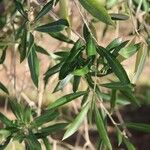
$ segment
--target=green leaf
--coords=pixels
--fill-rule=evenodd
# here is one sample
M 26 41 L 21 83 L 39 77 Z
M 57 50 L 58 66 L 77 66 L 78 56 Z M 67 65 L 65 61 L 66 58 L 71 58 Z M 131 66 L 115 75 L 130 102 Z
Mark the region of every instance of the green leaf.
M 19 2 L 16 0 L 14 0 L 14 1 L 16 8 L 25 19 L 28 19 L 27 14 L 24 10 L 23 7 L 23 5 Z
M 82 109 L 81 111 L 73 121 L 72 123 L 68 125 L 68 128 L 64 135 L 62 140 L 63 140 L 69 137 L 76 132 L 84 120 L 87 114 L 90 107 L 91 103 L 88 102 Z
M 30 123 L 32 115 L 32 111 L 30 107 L 29 106 L 25 106 L 24 110 L 23 121 L 26 123 Z
M 96 55 L 96 49 L 95 42 L 92 37 L 93 36 L 88 36 L 87 41 L 87 46 L 86 51 L 87 49 L 87 56 L 89 57 L 95 55 Z
M 122 42 L 122 38 L 117 38 L 115 39 L 109 43 L 107 47 L 105 48 L 109 51 L 110 51 L 114 49 L 115 47 L 119 46 Z
M 103 22 L 109 25 L 114 25 L 113 21 L 112 21 L 110 16 L 105 8 L 100 2 L 99 0 L 79 0 L 79 1 L 84 8 L 94 17 Z
M 133 85 L 129 83 L 130 84 L 125 84 L 121 82 L 110 82 L 112 83 L 100 84 L 100 86 L 112 89 L 119 90 L 132 90 L 133 89 Z
M 99 134 L 102 139 L 104 143 L 107 147 L 109 150 L 112 150 L 112 147 L 110 141 L 108 137 L 108 135 L 105 128 L 103 120 L 99 112 L 97 107 L 96 106 L 94 110 L 95 112 L 95 118 L 96 124 Z
M 46 4 L 36 16 L 35 19 L 35 21 L 39 20 L 41 18 L 46 14 L 52 9 L 54 4 L 54 0 L 52 0 Z M 57 1 L 58 3 L 58 0 Z M 56 6 L 56 3 L 55 4 Z
M 77 59 L 80 53 L 84 48 L 83 44 L 82 44 L 81 40 L 78 40 L 74 45 L 70 52 L 70 53 L 66 59 L 60 70 L 59 75 L 59 79 L 62 80 L 64 78 L 75 69 L 76 65 L 76 64 L 78 61 Z
M 32 49 L 32 48 L 34 45 L 34 37 L 32 33 L 30 32 L 28 39 L 28 50 L 27 55 L 28 57 L 30 53 Z
M 34 127 L 38 127 L 43 125 L 44 124 L 53 120 L 57 117 L 58 117 L 59 113 L 57 112 L 50 111 L 46 111 L 46 112 L 38 117 L 36 117 L 33 121 L 32 123 L 31 121 L 31 126 Z
M 24 27 L 24 29 L 22 29 L 22 33 L 23 31 L 21 38 L 21 42 L 18 48 L 19 49 L 20 57 L 20 62 L 21 62 L 26 58 L 27 48 L 27 31 Z
M 12 121 L 10 120 L 4 115 L 0 112 L 0 119 L 1 123 L 5 124 L 8 128 L 9 127 L 13 126 Z
M 113 89 L 111 94 L 111 98 L 110 102 L 111 106 L 111 110 L 113 111 L 115 107 L 117 98 L 117 91 Z
M 126 72 L 122 66 L 116 58 L 108 51 L 104 48 L 100 46 L 99 46 L 97 50 L 97 51 L 99 54 L 100 55 L 102 54 L 106 59 L 108 63 L 112 70 L 122 83 L 130 83 L 130 81 Z
M 136 123 L 131 123 L 133 122 L 129 123 L 125 123 L 125 126 L 128 128 L 139 131 L 150 133 L 150 124 Z
M 0 64 L 3 64 L 4 60 L 5 62 L 6 55 L 6 51 L 8 47 L 6 46 L 5 46 L 2 51 L 2 54 L 0 58 Z
M 25 140 L 28 145 L 30 149 L 31 150 L 42 150 L 40 142 L 38 141 L 35 135 L 34 135 L 31 131 Z
M 72 74 L 68 74 L 70 75 L 66 76 L 63 80 L 59 81 L 55 88 L 53 92 L 55 93 L 56 92 L 63 89 L 68 83 L 68 81 L 69 83 L 73 76 Z
M 46 127 L 39 130 L 38 133 L 37 133 L 34 135 L 38 138 L 43 138 L 49 136 L 50 134 L 58 132 L 66 127 L 67 123 L 57 123 L 57 124 Z
M 108 15 L 110 15 L 112 20 L 118 20 L 122 21 L 130 19 L 129 18 L 129 16 L 124 14 L 120 14 L 112 13 L 110 14 Z
M 116 126 L 116 131 L 118 142 L 118 146 L 120 146 L 123 140 L 123 135 L 119 128 L 117 127 Z
M 9 94 L 9 92 L 5 86 L 0 82 L 0 89 L 6 93 L 7 94 Z
M 56 39 L 67 43 L 74 44 L 75 42 L 74 41 L 70 39 L 62 33 L 60 32 L 51 32 L 47 34 L 49 34 L 49 35 Z
M 4 143 L 0 145 L 0 150 L 5 150 L 5 149 L 9 143 L 12 137 L 13 136 L 9 136 L 5 141 Z
M 74 76 L 73 85 L 73 92 L 75 93 L 78 89 L 80 82 L 81 77 L 79 76 Z
M 24 110 L 23 111 L 23 106 L 17 102 L 16 103 L 16 99 L 11 99 L 13 100 L 9 100 L 9 102 L 11 109 L 13 113 L 16 117 L 17 119 L 22 120 L 23 120 Z
M 82 96 L 88 92 L 86 91 L 79 91 L 81 92 L 72 93 L 64 96 L 58 99 L 53 103 L 49 105 L 47 109 L 55 109 L 73 100 L 81 96 Z
M 84 37 L 86 41 L 86 52 L 88 57 L 95 55 L 96 55 L 96 49 L 95 42 L 91 35 L 91 34 L 88 29 L 86 25 L 84 25 L 83 31 Z
M 30 71 L 31 77 L 33 81 L 33 83 L 34 83 L 36 87 L 38 87 L 38 83 L 39 73 L 39 61 L 36 54 L 34 45 L 31 49 L 31 53 L 30 51 L 28 58 L 28 63 Z
M 125 90 L 121 90 L 121 93 L 129 99 L 129 101 L 136 105 L 140 106 L 140 103 L 139 102 L 133 94 L 132 91 L 128 90 L 124 91 Z
M 66 60 L 67 64 L 69 62 L 72 62 L 79 54 L 84 48 L 84 46 L 81 40 L 79 40 L 81 39 L 77 40 L 73 47 L 70 51 L 70 53 Z
M 140 43 L 134 45 L 130 45 L 121 49 L 119 52 L 120 55 L 127 59 L 128 58 L 135 54 L 139 49 L 140 47 Z
M 90 67 L 87 66 L 83 67 L 84 68 L 74 70 L 72 74 L 76 76 L 83 76 L 87 74 L 88 72 L 89 74 L 89 68 Z
M 127 150 L 136 150 L 134 146 L 129 140 L 129 139 L 124 137 L 123 140 L 123 141 L 125 144 L 127 148 Z
M 42 139 L 45 146 L 46 150 L 52 150 L 51 145 L 49 142 L 48 138 L 44 138 Z
M 17 39 L 21 38 L 22 34 L 24 29 L 26 29 L 26 26 L 27 20 L 26 20 L 21 24 L 20 25 L 16 31 L 15 36 L 15 40 L 19 40 Z
M 42 54 L 44 54 L 48 56 L 50 55 L 45 49 L 40 46 L 36 45 L 35 44 L 35 48 L 36 52 L 38 52 Z
M 144 65 L 146 61 L 146 58 L 148 53 L 148 49 L 145 47 L 141 47 L 137 54 L 137 56 L 135 66 L 135 72 L 134 70 L 135 74 L 132 80 L 132 82 L 135 83 L 139 78 L 144 68 Z
M 44 79 L 45 85 L 47 84 L 48 80 L 50 77 L 58 72 L 59 72 L 60 69 L 62 65 L 62 63 L 58 63 L 60 64 L 57 64 L 51 68 L 48 69 L 44 75 Z
M 60 19 L 59 20 L 51 23 L 40 26 L 35 28 L 36 31 L 48 33 L 53 32 L 59 32 L 65 29 L 65 27 L 68 27 L 69 25 L 67 21 L 68 20 Z

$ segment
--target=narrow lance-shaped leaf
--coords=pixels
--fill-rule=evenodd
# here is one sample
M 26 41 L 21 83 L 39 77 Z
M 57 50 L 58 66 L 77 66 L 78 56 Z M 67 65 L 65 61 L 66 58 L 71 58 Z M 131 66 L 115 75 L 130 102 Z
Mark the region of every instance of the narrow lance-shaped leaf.
M 0 89 L 6 93 L 7 94 L 9 94 L 9 92 L 5 86 L 0 82 Z
M 11 110 L 16 117 L 17 119 L 22 120 L 23 120 L 24 111 L 23 110 L 23 106 L 17 102 L 16 103 L 16 99 L 11 99 L 13 100 L 9 100 L 9 105 L 10 103 Z
M 39 73 L 39 61 L 36 54 L 34 45 L 31 49 L 31 53 L 30 51 L 28 58 L 28 63 L 30 71 L 31 77 L 33 81 L 33 83 L 34 83 L 36 87 L 38 87 L 38 83 Z
M 110 25 L 114 25 L 113 21 L 112 21 L 110 16 L 105 8 L 101 3 L 99 0 L 79 0 L 79 1 L 84 8 L 93 16 L 99 20 L 105 23 Z
M 140 104 L 136 97 L 135 96 L 134 94 L 133 96 L 133 92 L 131 90 L 127 90 L 123 91 L 125 90 L 120 90 L 123 95 L 128 98 L 129 101 L 136 105 L 140 106 Z
M 60 132 L 59 131 L 64 129 L 68 124 L 66 123 L 58 123 L 41 129 L 38 131 L 39 132 L 35 134 L 36 138 L 42 138 L 46 137 L 51 134 L 54 133 Z
M 123 140 L 123 135 L 119 128 L 117 127 L 116 126 L 116 131 L 118 142 L 118 146 L 120 146 Z
M 41 144 L 40 143 L 37 139 L 35 135 L 30 131 L 30 132 L 26 139 L 25 140 L 29 147 L 31 149 L 36 150 L 34 149 L 39 150 L 43 150 L 41 148 Z
M 45 146 L 46 150 L 52 150 L 51 145 L 49 142 L 48 138 L 44 138 L 42 139 Z
M 65 27 L 68 27 L 69 25 L 67 21 L 68 20 L 60 19 L 54 22 L 43 25 L 35 28 L 36 31 L 48 33 L 53 32 L 59 32 L 65 29 Z
M 28 50 L 27 55 L 28 57 L 30 53 L 34 44 L 34 37 L 32 33 L 29 33 L 27 39 L 28 37 L 27 41 L 28 39 Z
M 73 93 L 69 94 L 62 97 L 58 99 L 53 103 L 48 106 L 48 109 L 55 109 L 73 100 L 81 96 L 82 96 L 88 92 L 85 91 L 79 91 L 81 92 Z
M 110 15 L 112 20 L 118 20 L 122 21 L 130 19 L 129 18 L 129 16 L 125 14 L 121 14 L 111 13 L 112 14 L 108 14 Z
M 104 143 L 107 147 L 109 150 L 112 150 L 112 147 L 107 133 L 104 125 L 103 120 L 99 112 L 97 107 L 96 106 L 94 110 L 95 112 L 95 120 L 96 124 L 99 134 L 102 139 Z
M 86 51 L 87 49 L 87 55 L 90 56 L 96 55 L 96 49 L 95 42 L 91 35 L 89 35 L 87 39 L 87 46 Z
M 150 124 L 136 123 L 131 123 L 133 122 L 129 123 L 125 123 L 125 126 L 128 128 L 139 131 L 150 133 Z
M 75 42 L 65 35 L 63 33 L 59 32 L 52 32 L 48 33 L 49 35 L 56 39 L 67 43 L 74 44 Z
M 79 76 L 74 76 L 73 85 L 73 92 L 76 92 L 78 89 L 80 82 L 81 77 Z
M 126 83 L 130 83 L 130 81 L 126 72 L 122 66 L 116 58 L 108 51 L 104 48 L 100 46 L 97 48 L 97 52 L 101 55 L 102 54 L 106 59 L 113 72 L 114 72 L 121 82 Z
M 36 16 L 35 19 L 35 21 L 39 20 L 41 18 L 46 14 L 53 8 L 54 0 L 52 0 L 46 4 Z M 55 6 L 57 4 L 58 0 L 56 0 Z
M 68 128 L 63 137 L 63 140 L 69 137 L 76 132 L 84 120 L 87 114 L 91 104 L 89 101 L 82 109 L 81 111 L 73 121 L 72 123 L 68 125 Z
M 16 8 L 25 19 L 27 19 L 27 13 L 24 11 L 23 6 L 21 3 L 16 0 L 14 0 Z
M 44 54 L 48 56 L 50 55 L 44 48 L 38 45 L 35 45 L 35 49 L 37 53 L 38 52 L 42 54 Z
M 119 46 L 122 42 L 122 38 L 117 38 L 115 39 L 109 43 L 107 47 L 106 46 L 106 50 L 110 51 L 114 49 L 115 47 Z
M 10 120 L 4 115 L 0 112 L 0 121 L 1 123 L 7 125 L 5 126 L 9 127 L 13 126 L 12 121 Z
M 0 64 L 1 64 L 5 61 L 6 55 L 7 46 L 5 46 L 2 51 L 2 54 L 0 58 Z
M 77 41 L 74 45 L 70 52 L 70 53 L 66 59 L 60 70 L 59 75 L 59 79 L 62 80 L 64 78 L 75 69 L 76 65 L 76 64 L 78 61 L 77 59 L 80 53 L 84 48 L 83 44 L 82 44 L 81 40 L 77 40 Z
M 135 83 L 139 78 L 144 68 L 145 60 L 146 62 L 146 57 L 148 53 L 148 50 L 145 46 L 144 44 L 143 48 L 142 46 L 138 52 L 135 65 L 135 74 L 132 80 L 133 83 Z
M 47 83 L 49 78 L 54 74 L 58 72 L 59 72 L 60 69 L 62 65 L 62 63 L 58 63 L 60 64 L 57 64 L 54 66 L 48 69 L 44 75 L 44 80 L 46 86 Z
M 59 11 L 60 14 L 60 17 L 67 20 L 69 23 L 69 0 L 59 0 L 60 9 L 60 13 Z
M 86 48 L 87 56 L 89 57 L 95 55 L 96 55 L 96 49 L 95 42 L 91 34 L 86 25 L 84 25 L 83 30 L 83 34 L 86 41 Z
M 125 58 L 126 59 L 130 57 L 136 53 L 139 49 L 140 47 L 140 43 L 136 44 L 133 44 L 123 48 L 119 51 L 119 54 Z
M 110 104 L 111 102 L 111 110 L 113 111 L 115 107 L 117 98 L 117 90 L 112 90 Z
M 124 91 L 128 90 L 132 90 L 134 86 L 135 85 L 133 85 L 129 83 L 130 84 L 125 84 L 121 82 L 112 82 L 110 83 L 100 84 L 100 86 L 112 89 L 119 90 L 126 90 Z
M 21 38 L 21 42 L 18 48 L 19 49 L 20 57 L 20 62 L 21 62 L 26 58 L 27 50 L 27 34 L 28 36 L 27 31 L 25 27 L 22 32 L 23 32 Z M 30 40 L 31 40 L 31 39 L 30 38 Z
M 70 75 L 66 76 L 63 80 L 59 81 L 54 90 L 54 92 L 56 92 L 63 89 L 70 81 L 72 79 L 73 75 L 72 74 L 68 74 Z
M 78 76 L 84 76 L 85 75 L 90 71 L 88 66 L 86 66 L 80 69 L 77 69 L 73 71 L 73 75 Z
M 46 111 L 46 112 L 33 120 L 33 122 L 31 122 L 31 126 L 34 127 L 38 127 L 46 123 L 51 121 L 57 117 L 58 117 L 59 113 L 58 112 L 50 111 Z
M 136 150 L 134 146 L 129 140 L 129 139 L 124 137 L 123 140 L 123 141 L 125 144 L 127 148 L 127 150 Z

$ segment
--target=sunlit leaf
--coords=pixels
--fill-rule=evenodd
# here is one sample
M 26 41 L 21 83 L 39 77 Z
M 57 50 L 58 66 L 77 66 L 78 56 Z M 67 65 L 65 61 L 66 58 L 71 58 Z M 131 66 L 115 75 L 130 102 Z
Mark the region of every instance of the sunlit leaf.
M 59 81 L 54 90 L 54 92 L 56 92 L 63 89 L 70 81 L 72 79 L 73 75 L 72 74 L 68 74 L 70 75 L 66 76 L 63 80 Z
M 67 131 L 65 133 L 63 137 L 63 140 L 69 137 L 76 132 L 84 120 L 90 107 L 90 104 L 92 103 L 87 103 L 82 109 L 81 111 L 73 121 L 72 123 L 68 125 Z
M 48 106 L 47 109 L 55 109 L 73 100 L 81 96 L 82 96 L 88 92 L 84 91 L 79 91 L 81 92 L 72 93 L 64 96 L 58 99 L 53 103 Z
M 97 107 L 96 106 L 94 110 L 95 112 L 95 120 L 98 131 L 98 132 L 104 143 L 107 147 L 109 150 L 112 150 L 112 148 L 108 135 L 105 127 L 104 124 L 103 120 L 100 113 L 99 112 Z
M 111 19 L 111 18 L 108 13 L 104 6 L 103 6 L 99 0 L 85 0 L 87 1 L 83 0 L 79 0 L 79 1 L 84 8 L 94 17 L 103 22 L 107 24 L 112 25 L 114 24 L 112 20 Z

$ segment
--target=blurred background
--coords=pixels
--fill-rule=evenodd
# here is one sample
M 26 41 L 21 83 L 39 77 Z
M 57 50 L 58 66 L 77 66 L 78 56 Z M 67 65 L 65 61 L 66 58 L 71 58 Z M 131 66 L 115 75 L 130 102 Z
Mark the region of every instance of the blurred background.
M 50 53 L 50 56 L 39 54 L 38 57 L 40 61 L 40 82 L 38 91 L 35 87 L 31 79 L 29 69 L 26 61 L 20 62 L 20 56 L 17 48 L 17 44 L 15 45 L 11 43 L 12 37 L 12 29 L 11 24 L 14 23 L 16 29 L 19 25 L 21 23 L 20 14 L 14 19 L 12 14 L 15 7 L 12 0 L 0 0 L 0 47 L 2 42 L 9 41 L 9 45 L 6 51 L 6 57 L 4 63 L 0 65 L 0 81 L 5 84 L 9 91 L 11 97 L 17 97 L 17 99 L 25 101 L 32 105 L 36 104 L 37 106 L 45 108 L 48 105 L 63 95 L 71 92 L 71 82 L 66 85 L 63 90 L 53 93 L 53 91 L 58 82 L 58 75 L 52 76 L 49 80 L 48 85 L 44 89 L 43 76 L 48 67 L 52 66 L 56 63 L 53 54 L 54 52 L 68 49 L 72 47 L 72 45 L 66 44 L 53 38 L 47 34 L 40 34 L 37 32 L 34 33 L 36 43 L 45 49 Z M 107 26 L 104 24 L 93 20 L 93 24 L 99 44 L 105 47 L 115 38 L 120 38 L 123 40 L 134 40 L 137 42 L 146 42 L 150 48 L 150 4 L 149 0 L 129 0 L 129 2 L 122 0 L 106 0 L 105 2 L 108 9 L 109 13 L 119 12 L 120 13 L 125 13 L 129 15 L 129 19 L 125 21 L 116 22 L 116 28 Z M 147 55 L 146 61 L 142 73 L 135 86 L 135 93 L 142 105 L 138 108 L 131 105 L 120 106 L 117 115 L 126 122 L 138 122 L 150 124 L 150 68 L 149 70 L 150 62 L 149 55 Z M 83 149 L 83 145 L 86 140 L 82 137 L 83 127 L 79 131 L 70 138 L 64 141 L 65 145 L 61 142 L 62 134 L 56 135 L 52 135 L 53 138 L 58 150 L 65 149 Z M 68 13 L 72 29 L 82 36 L 82 32 L 83 22 L 79 12 L 72 0 L 70 0 L 68 5 L 69 5 Z M 150 146 L 150 134 L 132 131 L 130 131 L 132 141 L 138 150 L 148 150 Z M 74 101 L 60 110 L 63 117 L 60 119 L 68 120 L 72 120 L 74 116 L 78 113 L 80 106 L 80 101 Z M 7 103 L 8 97 L 0 90 L 0 111 L 7 115 L 7 117 L 12 119 L 15 118 L 11 112 Z M 135 66 L 136 55 L 123 62 L 123 64 L 131 80 L 133 79 Z M 55 16 L 61 17 L 59 5 L 58 5 L 51 14 L 42 18 L 42 22 L 51 22 Z M 31 6 L 31 11 L 33 8 L 33 17 L 44 3 L 39 3 L 40 0 L 30 0 Z M 98 139 L 98 134 L 94 127 L 90 127 L 89 132 L 90 138 L 93 143 L 95 143 L 95 139 Z M 113 144 L 116 145 L 116 136 L 110 122 L 108 130 Z M 12 142 L 7 149 L 18 150 L 24 149 L 18 142 Z M 71 33 L 70 38 L 76 41 L 79 37 L 75 34 Z M 84 82 L 81 82 L 80 89 L 85 90 L 86 86 Z M 86 13 L 88 18 L 93 19 L 90 15 Z M 0 56 L 2 55 L 2 51 L 0 51 Z M 114 114 L 114 118 L 117 118 Z M 118 149 L 122 150 L 123 148 Z M 67 34 L 66 30 L 65 34 Z

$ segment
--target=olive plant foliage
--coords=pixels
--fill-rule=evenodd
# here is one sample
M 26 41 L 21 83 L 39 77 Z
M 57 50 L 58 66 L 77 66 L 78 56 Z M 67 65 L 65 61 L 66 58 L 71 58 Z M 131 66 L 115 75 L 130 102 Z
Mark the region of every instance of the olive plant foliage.
M 149 41 L 149 34 L 144 41 L 137 43 L 133 40 L 128 40 L 124 41 L 119 38 L 116 38 L 104 47 L 98 42 L 92 27 L 95 22 L 103 22 L 107 27 L 115 28 L 118 21 L 126 21 L 132 14 L 127 12 L 123 14 L 115 13 L 109 13 L 109 9 L 119 2 L 116 0 L 67 0 L 50 0 L 41 4 L 39 0 L 40 8 L 33 14 L 34 18 L 31 17 L 30 12 L 30 1 L 18 0 L 13 0 L 12 3 L 13 7 L 8 14 L 3 11 L 0 15 L 0 28 L 2 29 L 7 26 L 8 22 L 11 21 L 11 26 L 8 33 L 2 33 L 2 38 L 0 38 L 0 46 L 1 52 L 0 63 L 3 64 L 5 60 L 8 48 L 13 45 L 17 45 L 17 49 L 20 56 L 20 63 L 27 61 L 33 83 L 37 89 L 39 85 L 40 63 L 37 53 L 45 54 L 45 58 L 51 54 L 35 41 L 35 32 L 41 33 L 45 33 L 54 38 L 62 42 L 69 44 L 71 48 L 67 50 L 58 51 L 54 52 L 56 64 L 53 66 L 48 68 L 44 75 L 44 84 L 47 85 L 49 80 L 54 74 L 58 74 L 59 80 L 57 85 L 54 89 L 54 92 L 61 90 L 70 82 L 72 83 L 72 91 L 70 94 L 64 95 L 42 110 L 43 113 L 39 116 L 37 114 L 37 107 L 34 108 L 22 103 L 18 103 L 16 99 L 9 99 L 9 104 L 12 111 L 16 118 L 16 120 L 9 120 L 4 114 L 0 113 L 0 121 L 3 125 L 3 129 L 0 129 L 0 134 L 2 138 L 1 142 L 0 149 L 5 149 L 11 140 L 17 140 L 21 143 L 24 142 L 26 149 L 37 150 L 42 149 L 42 143 L 44 143 L 46 149 L 49 150 L 51 149 L 48 138 L 52 133 L 56 133 L 60 130 L 65 130 L 63 140 L 68 138 L 76 132 L 87 117 L 90 125 L 96 125 L 100 140 L 96 141 L 99 145 L 98 150 L 101 147 L 111 150 L 113 149 L 107 128 L 107 119 L 111 120 L 118 139 L 118 147 L 122 144 L 126 145 L 128 150 L 133 150 L 135 149 L 125 132 L 126 128 L 150 132 L 150 125 L 139 123 L 117 123 L 114 121 L 112 116 L 115 112 L 116 106 L 130 104 L 140 107 L 140 102 L 137 98 L 134 93 L 135 82 L 130 79 L 124 67 L 121 63 L 135 54 L 137 54 L 135 72 L 135 80 L 141 74 L 148 50 L 148 45 L 144 44 Z M 78 9 L 79 9 L 83 23 L 82 34 L 76 41 L 70 37 L 68 33 L 73 31 L 68 15 L 66 2 L 74 3 Z M 70 122 L 57 122 L 56 119 L 59 115 L 58 110 L 64 105 L 80 97 L 82 97 L 80 111 L 74 119 Z M 47 23 L 43 22 L 44 17 L 49 15 L 58 4 L 60 7 L 61 15 Z M 139 0 L 133 0 L 132 3 L 134 9 L 138 8 L 145 12 L 150 12 L 149 2 L 145 0 L 139 7 Z M 87 86 L 87 91 L 81 91 L 79 87 L 82 80 Z M 3 83 L 0 82 L 0 89 L 5 92 L 9 96 L 9 92 Z M 103 93 L 103 87 L 111 91 L 111 94 Z M 90 19 L 86 20 L 82 11 L 87 13 Z M 111 104 L 109 109 L 105 109 L 105 103 Z M 111 80 L 107 80 L 108 75 L 115 75 Z M 126 7 L 130 7 L 130 2 L 124 2 Z M 107 82 L 99 82 L 97 81 L 105 78 Z M 19 21 L 19 25 L 13 21 L 17 18 Z M 147 46 L 143 51 L 143 45 Z M 7 37 L 12 37 L 12 41 Z M 1 0 L 0 3 L 5 3 Z

